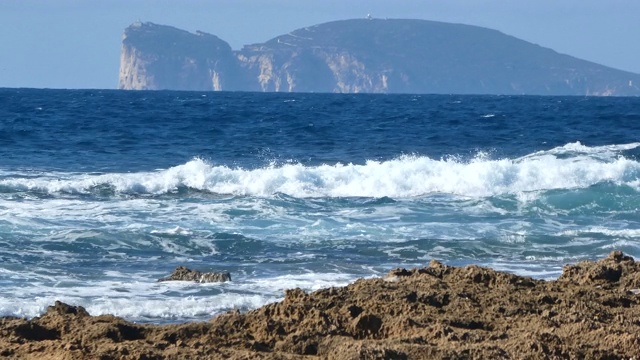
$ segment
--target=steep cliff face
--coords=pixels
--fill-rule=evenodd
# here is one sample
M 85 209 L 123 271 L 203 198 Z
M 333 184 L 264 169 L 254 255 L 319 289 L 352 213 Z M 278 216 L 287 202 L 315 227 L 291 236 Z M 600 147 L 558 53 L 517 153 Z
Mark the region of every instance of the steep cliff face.
M 215 36 L 201 32 L 194 34 L 174 28 L 150 23 L 135 23 L 126 29 L 123 39 L 121 55 L 119 85 L 119 89 L 141 89 L 154 90 L 165 89 L 188 90 L 220 90 L 231 88 L 236 81 L 237 71 L 237 62 L 231 48 L 227 43 Z
M 120 89 L 233 90 L 291 92 L 388 93 L 526 94 L 555 95 L 640 95 L 640 75 L 613 69 L 556 52 L 486 28 L 421 20 L 395 20 L 362 19 L 331 22 L 297 30 L 260 44 L 249 45 L 233 52 L 227 43 L 212 35 L 199 32 L 194 34 L 166 26 L 137 23 L 126 29 L 121 53 Z

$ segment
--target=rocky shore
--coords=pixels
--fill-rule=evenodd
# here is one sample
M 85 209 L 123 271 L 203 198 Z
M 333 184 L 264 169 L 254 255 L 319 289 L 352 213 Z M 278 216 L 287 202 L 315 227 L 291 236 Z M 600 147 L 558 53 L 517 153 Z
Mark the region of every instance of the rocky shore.
M 298 289 L 288 290 L 283 301 L 267 305 L 247 313 L 231 312 L 216 317 L 207 322 L 175 325 L 139 325 L 110 315 L 92 316 L 83 309 L 57 302 L 41 316 L 33 319 L 7 318 L 0 319 L 0 358 L 81 359 L 355 359 L 639 359 L 640 350 L 640 264 L 619 252 L 612 252 L 608 257 L 596 262 L 583 262 L 565 267 L 561 276 L 555 281 L 536 280 L 476 266 L 452 267 L 433 261 L 427 267 L 413 270 L 395 269 L 384 278 L 359 280 L 344 288 L 330 288 L 308 293 Z

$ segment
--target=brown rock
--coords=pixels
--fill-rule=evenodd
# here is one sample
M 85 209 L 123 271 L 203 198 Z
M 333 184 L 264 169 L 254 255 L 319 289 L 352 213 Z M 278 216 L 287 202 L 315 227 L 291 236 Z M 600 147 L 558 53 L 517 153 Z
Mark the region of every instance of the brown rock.
M 243 314 L 237 311 L 224 314 L 205 322 L 174 325 L 143 325 L 130 323 L 111 315 L 91 316 L 82 308 L 57 302 L 40 317 L 32 319 L 4 318 L 0 319 L 0 356 L 9 358 L 110 359 L 312 359 L 528 359 L 548 358 L 621 359 L 638 358 L 640 351 L 640 269 L 633 259 L 619 252 L 614 252 L 604 260 L 567 265 L 558 281 L 541 281 L 476 266 L 457 268 L 434 262 L 422 269 L 396 269 L 383 279 L 359 280 L 344 288 L 331 288 L 308 293 L 300 289 L 287 290 L 283 302 L 270 304 Z M 199 276 L 188 279 L 198 282 Z
M 222 282 L 231 281 L 231 277 L 229 272 L 202 272 L 194 270 L 189 269 L 183 266 L 178 266 L 170 276 L 163 278 L 159 279 L 158 282 L 169 281 L 192 281 L 201 283 Z

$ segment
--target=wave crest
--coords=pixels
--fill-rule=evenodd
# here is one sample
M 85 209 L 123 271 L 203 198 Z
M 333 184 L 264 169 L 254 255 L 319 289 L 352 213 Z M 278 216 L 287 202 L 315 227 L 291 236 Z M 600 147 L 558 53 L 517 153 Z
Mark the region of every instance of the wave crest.
M 584 188 L 605 182 L 637 188 L 640 175 L 640 163 L 621 155 L 622 151 L 638 148 L 640 143 L 594 147 L 588 147 L 579 142 L 513 159 L 491 159 L 482 152 L 468 161 L 457 158 L 433 159 L 425 156 L 407 155 L 386 161 L 369 160 L 364 164 L 342 164 L 311 166 L 296 164 L 273 165 L 256 169 L 233 168 L 222 165 L 214 165 L 197 157 L 187 163 L 164 170 L 135 173 L 113 173 L 97 175 L 83 174 L 49 174 L 45 176 L 6 177 L 0 181 L 2 191 L 32 191 L 52 193 L 84 193 L 149 194 L 153 195 L 176 193 L 185 188 L 215 194 L 269 197 L 279 193 L 295 197 L 370 197 L 409 198 L 438 193 L 477 197 L 551 190 Z

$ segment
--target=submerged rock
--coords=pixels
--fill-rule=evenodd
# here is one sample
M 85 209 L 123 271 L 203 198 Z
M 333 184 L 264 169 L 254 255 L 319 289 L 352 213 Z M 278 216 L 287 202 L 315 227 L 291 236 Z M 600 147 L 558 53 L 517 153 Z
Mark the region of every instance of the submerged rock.
M 202 272 L 194 270 L 189 269 L 183 266 L 178 266 L 170 276 L 163 278 L 159 279 L 158 282 L 171 281 L 192 281 L 201 283 L 222 282 L 231 281 L 231 277 L 229 272 Z

